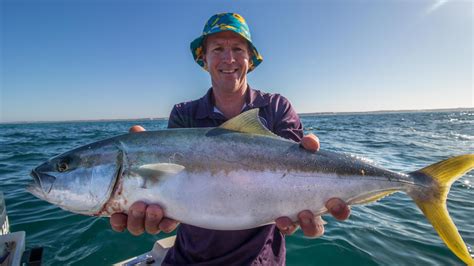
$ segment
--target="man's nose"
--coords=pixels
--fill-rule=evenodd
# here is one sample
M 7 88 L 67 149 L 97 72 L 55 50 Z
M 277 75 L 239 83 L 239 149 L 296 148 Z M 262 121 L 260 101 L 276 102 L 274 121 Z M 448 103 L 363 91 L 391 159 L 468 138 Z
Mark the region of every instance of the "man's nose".
M 222 60 L 227 63 L 233 63 L 235 61 L 235 57 L 233 52 L 232 49 L 225 49 L 222 55 Z

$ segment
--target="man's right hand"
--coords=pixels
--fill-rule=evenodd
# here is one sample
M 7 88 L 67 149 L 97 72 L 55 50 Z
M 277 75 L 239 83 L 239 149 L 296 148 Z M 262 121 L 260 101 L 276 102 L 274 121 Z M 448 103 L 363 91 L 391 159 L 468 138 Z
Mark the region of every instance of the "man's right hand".
M 164 213 L 162 209 L 159 205 L 153 204 L 148 205 L 143 202 L 134 202 L 129 209 L 129 215 L 122 213 L 115 213 L 111 215 L 110 222 L 112 229 L 118 232 L 123 232 L 126 228 L 132 234 L 136 236 L 143 234 L 145 231 L 150 234 L 156 234 L 162 231 L 166 233 L 170 233 L 177 227 L 178 223 L 177 221 L 164 217 Z
M 115 213 L 111 215 L 110 222 L 112 229 L 118 232 L 123 232 L 126 228 L 132 234 L 136 236 L 143 234 L 145 231 L 150 234 L 156 234 L 162 231 L 166 233 L 170 233 L 177 227 L 178 223 L 177 221 L 164 217 L 164 211 L 158 204 L 152 204 L 148 205 L 143 202 L 134 202 L 129 209 L 129 215 L 122 213 Z M 134 125 L 129 130 L 130 133 L 145 131 L 145 129 L 138 125 Z

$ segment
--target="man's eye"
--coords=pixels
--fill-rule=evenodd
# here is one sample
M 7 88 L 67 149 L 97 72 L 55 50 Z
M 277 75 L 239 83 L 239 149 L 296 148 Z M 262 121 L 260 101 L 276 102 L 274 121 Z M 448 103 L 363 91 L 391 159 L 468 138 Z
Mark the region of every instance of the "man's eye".
M 234 50 L 234 52 L 243 53 L 248 51 L 242 47 L 236 47 L 232 50 Z
M 221 47 L 217 47 L 212 50 L 215 52 L 220 52 L 224 49 Z

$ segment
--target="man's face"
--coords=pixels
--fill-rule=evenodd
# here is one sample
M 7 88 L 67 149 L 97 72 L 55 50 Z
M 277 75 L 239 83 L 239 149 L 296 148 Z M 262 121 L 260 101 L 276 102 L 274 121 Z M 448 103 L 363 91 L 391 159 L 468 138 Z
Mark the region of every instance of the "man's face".
M 249 68 L 249 49 L 247 41 L 234 32 L 228 31 L 224 31 L 209 36 L 206 41 L 206 48 L 203 59 L 211 76 L 213 87 L 230 92 L 245 88 L 247 83 L 246 75 Z

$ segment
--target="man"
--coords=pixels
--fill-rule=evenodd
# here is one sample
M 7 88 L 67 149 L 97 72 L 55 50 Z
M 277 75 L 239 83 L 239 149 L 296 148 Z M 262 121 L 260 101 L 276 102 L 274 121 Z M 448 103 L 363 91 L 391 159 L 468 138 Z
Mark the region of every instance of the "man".
M 259 115 L 266 127 L 278 135 L 301 143 L 302 147 L 315 152 L 319 149 L 319 141 L 315 135 L 303 136 L 302 126 L 298 116 L 287 99 L 277 94 L 269 94 L 252 89 L 247 82 L 247 74 L 254 69 L 264 60 L 253 45 L 248 27 L 245 21 L 240 15 L 233 13 L 224 13 L 212 16 L 205 25 L 202 35 L 191 43 L 191 51 L 196 62 L 210 73 L 212 87 L 202 99 L 175 105 L 171 113 L 168 128 L 189 127 L 215 127 L 249 109 L 259 108 Z M 285 234 L 292 234 L 300 226 L 306 236 L 314 237 L 322 235 L 324 231 L 323 222 L 320 217 L 315 217 L 309 210 L 302 210 L 298 216 L 298 222 L 293 222 L 289 217 L 280 217 L 273 224 L 247 230 L 231 231 L 208 230 L 185 224 L 179 226 L 175 245 L 168 252 L 163 264 L 188 264 L 243 265 L 250 264 L 283 265 L 285 261 Z M 170 232 L 176 228 L 178 222 L 165 217 L 166 215 L 158 205 L 147 205 L 142 202 L 136 202 L 130 209 L 130 215 L 114 214 L 111 218 L 111 224 L 114 230 L 123 231 L 126 227 L 133 235 L 139 235 L 146 231 L 154 235 L 160 231 Z M 348 207 L 341 199 L 331 199 L 325 204 L 329 211 L 335 217 L 342 220 L 347 218 L 350 212 Z M 143 131 L 140 126 L 131 127 L 131 132 Z

